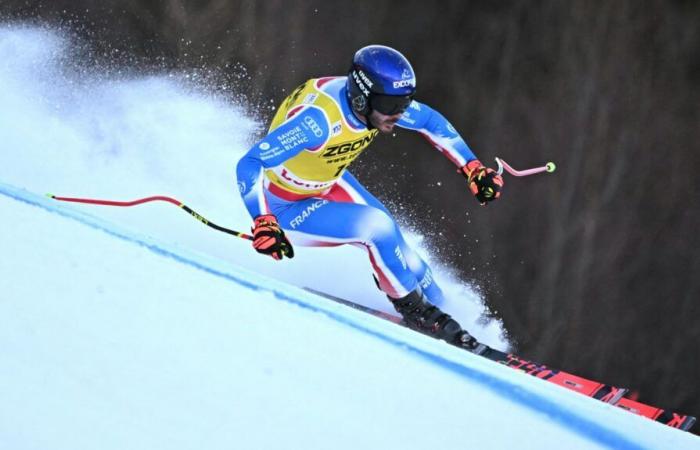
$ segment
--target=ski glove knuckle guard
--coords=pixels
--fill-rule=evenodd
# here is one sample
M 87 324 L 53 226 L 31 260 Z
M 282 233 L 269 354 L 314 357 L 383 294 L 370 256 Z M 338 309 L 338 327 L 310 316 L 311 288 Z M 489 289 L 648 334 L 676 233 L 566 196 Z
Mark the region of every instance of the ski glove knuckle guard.
M 294 252 L 291 244 L 278 224 L 277 219 L 274 214 L 258 215 L 254 220 L 254 224 L 252 229 L 253 237 L 253 246 L 256 251 L 262 254 L 268 255 L 276 260 L 280 260 L 284 257 L 293 258 Z
M 468 183 L 469 189 L 479 202 L 483 205 L 500 197 L 501 191 L 504 183 L 502 177 L 491 168 L 487 168 L 478 160 L 472 160 L 460 169 L 460 170 L 466 178 Z

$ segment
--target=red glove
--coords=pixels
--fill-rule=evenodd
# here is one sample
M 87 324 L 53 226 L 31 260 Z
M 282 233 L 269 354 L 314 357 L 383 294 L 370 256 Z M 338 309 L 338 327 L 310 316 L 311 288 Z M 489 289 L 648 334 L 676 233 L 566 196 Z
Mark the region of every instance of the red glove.
M 504 183 L 502 177 L 492 169 L 484 167 L 479 160 L 472 160 L 460 169 L 467 179 L 469 188 L 478 201 L 483 205 L 500 197 L 500 192 Z
M 285 256 L 289 258 L 293 258 L 294 252 L 291 244 L 280 227 L 274 214 L 271 214 L 257 216 L 254 220 L 254 225 L 252 229 L 254 239 L 253 246 L 257 252 L 271 256 L 276 260 L 281 260 Z

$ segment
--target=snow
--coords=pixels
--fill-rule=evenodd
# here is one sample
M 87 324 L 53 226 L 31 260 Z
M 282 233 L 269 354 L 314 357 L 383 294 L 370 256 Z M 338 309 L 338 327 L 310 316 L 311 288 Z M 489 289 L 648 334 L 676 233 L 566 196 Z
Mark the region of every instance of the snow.
M 208 256 L 155 240 L 12 186 L 0 183 L 0 208 L 10 220 L 3 221 L 0 244 L 9 256 L 0 260 L 0 338 L 3 348 L 0 364 L 0 448 L 102 449 L 279 448 L 419 448 L 435 447 L 522 448 L 698 448 L 697 438 L 536 379 L 288 285 Z
M 255 121 L 242 102 L 234 104 L 211 93 L 214 87 L 193 85 L 182 73 L 145 76 L 127 67 L 96 67 L 81 44 L 55 31 L 14 25 L 0 28 L 0 127 L 3 147 L 0 169 L 0 180 L 36 192 L 63 196 L 129 200 L 155 195 L 167 195 L 180 200 L 214 223 L 240 231 L 249 231 L 252 222 L 239 196 L 235 176 L 235 164 L 255 140 L 264 125 Z M 375 285 L 366 251 L 350 246 L 334 248 L 296 248 L 296 258 L 274 264 L 266 257 L 255 254 L 248 243 L 214 231 L 203 229 L 201 224 L 171 205 L 150 204 L 131 208 L 84 206 L 83 210 L 164 240 L 212 255 L 299 286 L 306 286 L 344 298 L 351 298 L 387 312 L 395 311 Z M 470 283 L 455 278 L 423 244 L 422 235 L 409 233 L 408 238 L 432 264 L 436 278 L 447 293 L 448 300 L 442 307 L 475 335 L 501 349 L 509 348 L 499 321 L 483 321 L 484 304 Z
M 236 192 L 232 166 L 251 140 L 256 125 L 243 110 L 212 96 L 188 90 L 168 77 L 110 79 L 66 73 L 80 69 L 69 57 L 67 41 L 53 31 L 14 26 L 0 29 L 0 245 L 4 256 L 0 261 L 0 449 L 93 449 L 463 448 L 680 449 L 700 448 L 698 438 L 568 391 L 314 295 L 298 287 L 306 285 L 347 297 L 381 300 L 367 283 L 365 255 L 344 249 L 302 250 L 290 265 L 274 264 L 252 253 L 248 243 L 210 230 L 167 203 L 120 209 L 61 204 L 40 194 L 50 191 L 56 194 L 128 199 L 158 193 L 175 195 L 217 223 L 242 230 L 249 226 Z M 483 340 L 504 347 L 499 323 L 481 323 L 479 297 L 463 282 L 447 277 L 449 290 L 468 305 L 460 311 Z M 342 278 L 336 261 L 343 260 Z

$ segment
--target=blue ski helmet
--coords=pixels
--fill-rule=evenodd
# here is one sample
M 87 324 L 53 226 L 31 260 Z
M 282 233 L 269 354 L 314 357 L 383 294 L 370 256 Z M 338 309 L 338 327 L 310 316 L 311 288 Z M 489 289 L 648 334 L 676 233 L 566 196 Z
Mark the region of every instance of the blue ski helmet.
M 371 45 L 362 48 L 355 53 L 346 83 L 348 98 L 354 111 L 359 114 L 367 116 L 374 110 L 386 115 L 393 115 L 399 113 L 403 113 L 412 101 L 416 88 L 416 79 L 415 74 L 408 60 L 398 51 L 389 47 L 380 45 Z

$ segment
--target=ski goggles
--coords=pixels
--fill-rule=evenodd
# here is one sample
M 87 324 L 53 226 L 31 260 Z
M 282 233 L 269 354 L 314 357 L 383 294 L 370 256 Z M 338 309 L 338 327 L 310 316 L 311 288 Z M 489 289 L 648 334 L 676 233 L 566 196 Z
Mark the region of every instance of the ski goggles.
M 391 116 L 396 114 L 403 113 L 409 106 L 413 99 L 413 95 L 398 96 L 379 94 L 374 94 L 371 98 L 371 108 L 382 114 Z

